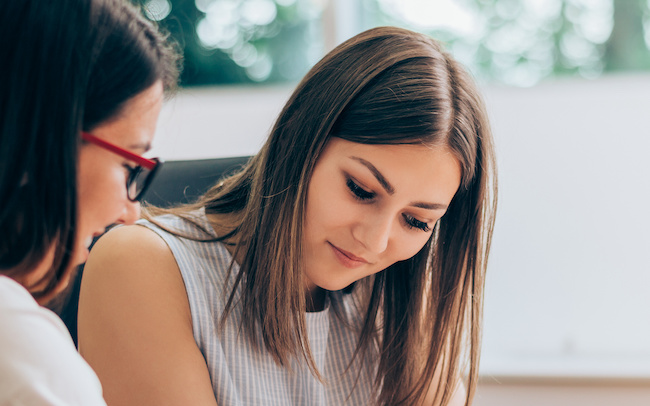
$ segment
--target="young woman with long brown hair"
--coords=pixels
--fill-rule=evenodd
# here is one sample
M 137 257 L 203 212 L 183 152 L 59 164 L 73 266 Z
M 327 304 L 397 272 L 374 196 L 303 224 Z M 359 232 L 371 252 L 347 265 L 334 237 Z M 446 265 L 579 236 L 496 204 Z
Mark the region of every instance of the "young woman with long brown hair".
M 193 205 L 151 212 L 150 221 L 113 230 L 98 242 L 86 267 L 80 298 L 79 329 L 80 351 L 97 371 L 109 399 L 117 404 L 272 405 L 303 404 L 459 405 L 471 402 L 476 385 L 479 357 L 483 285 L 496 205 L 496 169 L 490 127 L 480 95 L 467 72 L 430 37 L 402 29 L 384 26 L 361 33 L 330 52 L 306 75 L 285 106 L 260 152 L 240 171 L 223 179 Z

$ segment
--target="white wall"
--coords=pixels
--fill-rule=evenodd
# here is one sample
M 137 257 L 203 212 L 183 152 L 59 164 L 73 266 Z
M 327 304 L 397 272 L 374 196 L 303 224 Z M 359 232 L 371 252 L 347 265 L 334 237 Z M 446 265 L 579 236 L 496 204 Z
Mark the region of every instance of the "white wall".
M 158 129 L 152 154 L 160 156 L 167 160 L 194 159 L 254 155 L 262 145 L 276 117 L 293 90 L 287 87 L 252 88 L 248 87 L 210 87 L 184 90 L 165 103 L 158 125 Z
M 501 375 L 636 376 L 650 377 L 650 266 L 650 213 L 650 130 L 647 125 L 650 114 L 650 76 L 604 78 L 597 81 L 557 81 L 529 89 L 486 88 L 486 97 L 492 116 L 499 153 L 500 185 L 500 203 L 487 287 L 483 372 Z
M 650 159 L 650 138 L 647 118 L 650 114 L 650 75 L 601 78 L 596 81 L 560 80 L 525 89 L 485 86 L 484 93 L 491 115 L 499 156 L 500 202 L 487 285 L 484 344 L 482 371 L 483 377 L 632 377 L 650 380 L 650 248 Z M 243 89 L 239 88 L 205 88 L 183 92 L 164 106 L 154 152 L 168 160 L 220 157 L 254 154 L 262 143 L 275 117 L 290 94 L 290 88 Z

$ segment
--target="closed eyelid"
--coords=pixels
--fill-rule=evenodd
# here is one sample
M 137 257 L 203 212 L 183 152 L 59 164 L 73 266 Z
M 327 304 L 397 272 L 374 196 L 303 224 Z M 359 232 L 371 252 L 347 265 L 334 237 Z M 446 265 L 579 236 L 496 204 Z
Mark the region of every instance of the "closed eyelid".
M 375 193 L 367 190 L 362 186 L 352 177 L 346 174 L 345 176 L 346 182 L 345 180 L 346 185 L 350 192 L 354 194 L 355 198 L 367 201 L 375 197 Z
M 404 215 L 411 217 L 421 222 L 426 223 L 432 223 L 436 221 L 436 219 L 416 214 L 411 212 L 407 210 L 407 211 L 404 212 Z
M 375 193 L 371 190 L 372 188 L 367 187 L 364 182 L 360 181 L 358 178 L 347 173 L 345 173 L 346 182 L 352 182 L 358 187 L 369 193 Z
M 435 219 L 427 218 L 423 218 L 423 217 L 411 214 L 406 214 L 409 216 L 420 222 L 428 224 L 435 223 Z

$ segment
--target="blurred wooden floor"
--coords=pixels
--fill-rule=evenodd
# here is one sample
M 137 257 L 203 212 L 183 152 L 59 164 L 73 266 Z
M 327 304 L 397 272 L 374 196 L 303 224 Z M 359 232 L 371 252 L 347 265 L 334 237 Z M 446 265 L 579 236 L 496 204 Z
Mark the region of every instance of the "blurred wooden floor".
M 503 379 L 483 378 L 480 383 L 472 406 L 650 406 L 650 380 L 597 380 L 563 379 L 559 380 L 549 379 L 519 379 L 513 378 Z

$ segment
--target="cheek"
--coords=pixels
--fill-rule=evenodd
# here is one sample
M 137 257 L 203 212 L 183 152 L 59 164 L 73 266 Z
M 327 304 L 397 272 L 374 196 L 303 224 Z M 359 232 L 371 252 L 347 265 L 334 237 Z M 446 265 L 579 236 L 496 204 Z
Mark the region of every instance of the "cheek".
M 123 168 L 115 162 L 107 162 L 100 157 L 96 157 L 94 164 L 90 164 L 91 157 L 83 157 L 80 161 L 78 184 L 78 200 L 80 227 L 95 229 L 104 225 L 95 223 L 104 222 L 107 227 L 120 213 L 126 202 L 126 176 Z
M 399 238 L 392 249 L 392 263 L 402 261 L 410 258 L 417 254 L 424 246 L 428 241 L 431 234 L 429 233 L 421 236 L 412 236 Z
M 305 216 L 305 225 L 307 232 L 313 232 L 317 229 L 321 229 L 329 225 L 337 210 L 336 206 L 338 201 L 338 197 L 333 195 L 331 186 L 317 167 L 310 182 L 307 194 L 307 202 Z
M 306 214 L 306 229 L 308 233 L 319 231 L 329 231 L 352 226 L 355 220 L 359 218 L 360 213 L 358 213 L 357 207 L 349 202 L 349 197 L 343 196 L 339 193 L 329 192 L 331 193 L 321 194 L 309 193 Z
M 95 171 L 82 175 L 79 184 L 79 206 L 82 210 L 87 208 L 91 210 L 105 206 L 109 207 L 126 198 L 125 176 L 117 171 Z

